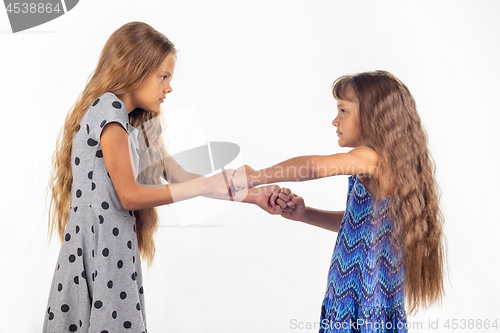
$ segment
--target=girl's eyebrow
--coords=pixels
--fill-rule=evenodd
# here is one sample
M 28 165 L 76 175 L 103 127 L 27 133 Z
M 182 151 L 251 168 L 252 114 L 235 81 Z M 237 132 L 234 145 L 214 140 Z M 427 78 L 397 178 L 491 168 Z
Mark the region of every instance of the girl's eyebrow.
M 167 71 L 162 71 L 159 73 L 164 74 L 171 75 L 171 73 Z

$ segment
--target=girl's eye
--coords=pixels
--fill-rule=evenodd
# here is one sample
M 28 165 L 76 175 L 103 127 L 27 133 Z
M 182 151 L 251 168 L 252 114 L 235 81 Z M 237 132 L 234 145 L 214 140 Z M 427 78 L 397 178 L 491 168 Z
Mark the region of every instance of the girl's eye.
M 162 76 L 161 79 L 164 80 L 168 77 L 166 76 Z
M 346 111 L 342 109 L 341 110 L 342 114 L 345 114 Z

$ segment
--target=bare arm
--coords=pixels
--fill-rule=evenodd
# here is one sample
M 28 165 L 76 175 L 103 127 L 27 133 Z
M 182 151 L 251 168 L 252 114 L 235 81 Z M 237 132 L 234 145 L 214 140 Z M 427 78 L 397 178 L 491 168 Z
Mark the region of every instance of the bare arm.
M 335 232 L 338 232 L 344 215 L 344 211 L 332 211 L 322 210 L 310 207 L 306 207 L 305 213 L 303 217 L 300 221 L 308 224 L 328 230 Z
M 165 168 L 168 179 L 164 179 L 170 183 L 181 183 L 185 182 L 199 178 L 207 178 L 203 176 L 195 173 L 188 172 L 180 166 L 174 158 L 169 155 L 164 159 Z
M 199 178 L 183 183 L 168 185 L 144 185 L 136 183 L 136 177 L 132 157 L 128 135 L 121 125 L 115 122 L 112 122 L 105 125 L 101 134 L 101 145 L 104 161 L 119 199 L 125 209 L 130 210 L 138 210 L 172 203 L 203 195 L 209 195 L 214 198 L 224 199 L 228 196 L 227 191 L 227 187 L 221 174 L 208 178 Z M 225 170 L 230 174 L 234 171 L 232 170 Z
M 344 211 L 330 211 L 318 209 L 306 206 L 303 198 L 291 192 L 290 188 L 281 188 L 280 192 L 281 192 L 280 196 L 286 195 L 290 199 L 287 203 L 287 206 L 293 208 L 293 210 L 284 210 L 281 214 L 284 218 L 305 223 L 328 230 L 335 232 L 338 232 L 344 215 Z M 270 199 L 275 199 L 275 196 Z
M 377 156 L 376 152 L 372 149 L 368 147 L 357 147 L 347 153 L 341 153 L 330 155 L 315 155 L 295 157 L 261 170 L 255 170 L 247 166 L 244 166 L 238 169 L 233 178 L 233 183 L 236 189 L 274 183 L 280 182 L 299 181 L 303 181 L 338 175 L 362 175 L 368 177 L 372 176 L 376 174 Z

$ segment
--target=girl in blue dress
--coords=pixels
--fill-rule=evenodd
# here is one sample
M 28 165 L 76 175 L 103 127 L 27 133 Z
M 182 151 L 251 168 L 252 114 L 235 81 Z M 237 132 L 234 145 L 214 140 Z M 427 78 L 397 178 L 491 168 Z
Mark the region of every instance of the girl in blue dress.
M 296 157 L 262 170 L 255 170 L 246 165 L 236 171 L 232 180 L 235 189 L 288 181 L 302 181 L 337 175 L 349 175 L 346 211 L 326 211 L 306 206 L 303 199 L 284 187 L 278 196 L 291 198 L 287 205 L 295 208 L 281 213 L 283 217 L 317 226 L 338 233 L 329 271 L 327 288 L 321 308 L 320 333 L 341 332 L 407 332 L 407 315 L 405 300 L 410 314 L 441 300 L 444 293 L 443 280 L 444 256 L 443 217 L 439 207 L 439 190 L 435 178 L 435 167 L 427 145 L 427 134 L 421 123 L 414 100 L 408 88 L 388 71 L 374 71 L 339 77 L 332 86 L 332 93 L 337 102 L 337 115 L 332 123 L 337 129 L 339 146 L 355 148 L 348 152 L 325 156 L 306 156 Z

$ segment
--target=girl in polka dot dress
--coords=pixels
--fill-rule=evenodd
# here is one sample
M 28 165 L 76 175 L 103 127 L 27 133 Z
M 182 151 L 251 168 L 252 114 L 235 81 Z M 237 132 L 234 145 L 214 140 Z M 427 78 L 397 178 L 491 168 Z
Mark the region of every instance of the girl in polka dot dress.
M 253 203 L 272 214 L 281 214 L 284 200 L 273 206 L 269 200 L 279 192 L 279 186 L 269 186 L 236 193 L 229 192 L 229 182 L 234 170 L 228 170 L 208 178 L 184 171 L 166 152 L 161 137 L 161 127 L 152 120 L 161 115 L 160 104 L 172 89 L 170 85 L 176 58 L 176 48 L 166 37 L 145 23 L 131 22 L 121 27 L 110 36 L 102 51 L 95 71 L 77 102 L 66 118 L 54 156 L 50 190 L 49 231 L 59 233 L 62 244 L 54 273 L 43 325 L 43 333 L 84 332 L 94 333 L 147 332 L 141 258 L 151 263 L 155 250 L 153 235 L 158 225 L 158 217 L 154 207 L 199 196 Z M 169 185 L 161 185 L 161 176 Z M 143 166 L 143 161 L 147 161 L 151 165 Z
M 336 127 L 339 146 L 355 148 L 348 152 L 324 156 L 306 156 L 296 157 L 262 170 L 255 170 L 246 165 L 238 169 L 232 179 L 235 189 L 277 182 L 309 180 L 338 175 L 349 175 L 346 207 L 345 211 L 326 211 L 305 206 L 303 199 L 284 187 L 281 194 L 294 196 L 287 204 L 295 206 L 292 212 L 283 212 L 281 216 L 339 233 L 331 261 L 318 329 L 320 333 L 407 332 L 406 299 L 411 313 L 440 300 L 443 294 L 444 247 L 443 220 L 439 206 L 439 191 L 434 176 L 434 166 L 427 147 L 427 136 L 418 115 L 415 102 L 408 88 L 390 72 L 376 71 L 344 76 L 336 80 L 332 88 L 333 95 L 337 101 L 337 115 L 332 123 Z

